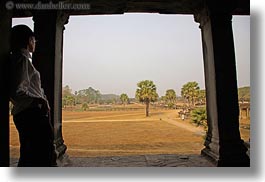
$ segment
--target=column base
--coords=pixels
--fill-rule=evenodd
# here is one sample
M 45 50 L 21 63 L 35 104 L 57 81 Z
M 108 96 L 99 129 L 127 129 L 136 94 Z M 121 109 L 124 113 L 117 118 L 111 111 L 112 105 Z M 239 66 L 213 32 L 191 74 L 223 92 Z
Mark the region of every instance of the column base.
M 69 157 L 65 152 L 59 159 L 58 157 L 56 161 L 57 167 L 65 167 L 70 166 L 71 162 Z
M 61 139 L 59 140 L 57 140 L 54 145 L 55 145 L 56 160 L 56 164 L 58 167 L 62 167 L 67 166 L 70 162 L 69 156 L 66 154 L 67 146 L 65 145 L 63 140 Z
M 208 159 L 212 162 L 218 167 L 250 167 L 250 160 L 249 156 L 245 153 L 239 153 L 235 154 L 234 151 L 231 150 L 231 154 L 229 155 L 224 156 L 220 156 L 220 154 L 217 154 L 213 152 L 210 148 L 205 148 L 201 151 L 201 155 L 205 156 Z

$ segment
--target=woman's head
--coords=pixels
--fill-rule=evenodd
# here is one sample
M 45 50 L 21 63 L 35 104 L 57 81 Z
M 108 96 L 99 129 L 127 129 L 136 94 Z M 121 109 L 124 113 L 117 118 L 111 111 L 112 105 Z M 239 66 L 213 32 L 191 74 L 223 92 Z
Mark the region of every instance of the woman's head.
M 28 49 L 30 52 L 34 52 L 35 50 L 35 37 L 33 32 L 28 26 L 24 25 L 17 25 L 13 27 L 11 33 L 11 51 L 16 51 L 21 49 L 22 48 Z

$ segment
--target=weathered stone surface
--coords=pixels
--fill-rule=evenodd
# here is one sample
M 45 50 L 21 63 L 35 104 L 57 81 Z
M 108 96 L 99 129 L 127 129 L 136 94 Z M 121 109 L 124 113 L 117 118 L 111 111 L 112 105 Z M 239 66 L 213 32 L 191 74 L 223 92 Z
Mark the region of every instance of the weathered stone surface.
M 214 167 L 214 165 L 201 155 L 177 155 L 171 154 L 169 155 L 148 155 L 126 156 L 104 157 L 91 157 L 85 158 L 75 157 L 70 159 L 71 162 L 64 166 L 67 167 Z M 11 166 L 14 167 L 18 164 L 16 159 L 11 159 Z

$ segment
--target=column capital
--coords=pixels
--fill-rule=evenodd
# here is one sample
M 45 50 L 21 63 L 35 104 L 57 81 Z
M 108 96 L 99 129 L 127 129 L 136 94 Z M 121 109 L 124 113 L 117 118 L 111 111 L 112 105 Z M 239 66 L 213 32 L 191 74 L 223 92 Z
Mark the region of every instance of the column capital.
M 57 22 L 59 26 L 63 26 L 67 24 L 69 21 L 69 14 L 65 12 L 61 11 L 58 11 L 57 16 Z
M 48 12 L 34 12 L 33 15 L 33 19 L 34 23 L 44 22 L 55 23 L 58 25 L 56 26 L 63 26 L 68 23 L 69 18 L 69 14 L 65 12 L 61 11 L 50 11 Z
M 208 8 L 204 7 L 206 8 L 204 8 L 200 10 L 195 13 L 194 14 L 194 21 L 200 24 L 199 28 L 203 28 L 204 26 L 205 25 L 210 22 L 213 23 L 225 23 L 223 22 L 231 23 L 232 17 L 233 16 L 229 13 L 225 11 L 221 12 L 212 11 Z
M 198 11 L 195 13 L 194 14 L 194 21 L 200 24 L 199 28 L 201 28 L 207 23 L 210 21 L 209 13 L 207 9 L 205 8 L 201 9 L 203 10 Z
M 225 20 L 231 21 L 232 17 L 232 12 L 236 9 L 237 5 L 237 0 L 224 0 L 220 1 L 216 0 L 204 0 L 201 6 L 196 10 L 194 14 L 194 18 L 195 22 L 200 23 L 200 28 L 201 28 L 208 22 L 213 20 L 218 23 L 218 22 L 223 21 L 221 22 L 227 21 Z

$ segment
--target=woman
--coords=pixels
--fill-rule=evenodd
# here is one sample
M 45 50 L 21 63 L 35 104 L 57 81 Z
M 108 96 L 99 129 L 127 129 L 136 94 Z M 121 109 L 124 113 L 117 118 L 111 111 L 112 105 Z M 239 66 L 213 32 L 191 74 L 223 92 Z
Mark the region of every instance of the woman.
M 53 129 L 49 117 L 49 113 L 50 109 L 48 101 L 41 86 L 40 75 L 31 62 L 31 55 L 35 50 L 36 41 L 33 33 L 31 29 L 25 25 L 17 25 L 12 28 L 11 35 L 11 44 L 10 67 L 11 80 L 10 81 L 10 99 L 13 105 L 12 113 L 14 122 L 18 131 L 20 142 L 20 158 L 18 164 L 19 167 L 25 166 L 29 167 L 40 166 L 46 167 L 53 166 L 54 160 L 53 133 Z

